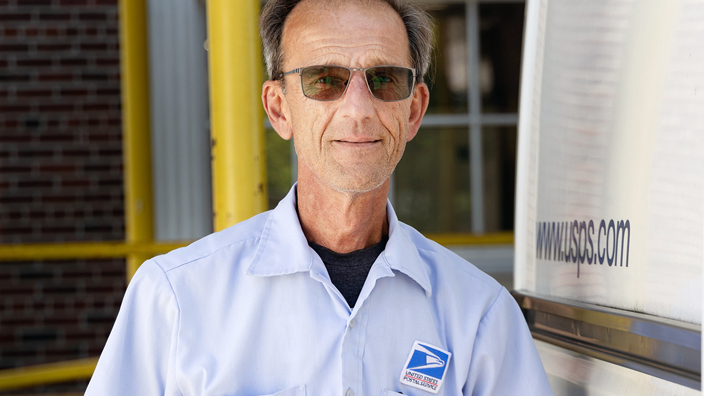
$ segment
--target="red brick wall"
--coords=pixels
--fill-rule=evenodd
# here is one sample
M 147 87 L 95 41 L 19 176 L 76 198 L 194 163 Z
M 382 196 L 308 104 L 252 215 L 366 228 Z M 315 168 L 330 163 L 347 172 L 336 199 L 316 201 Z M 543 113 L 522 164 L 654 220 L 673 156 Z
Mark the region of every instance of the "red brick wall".
M 123 221 L 118 30 L 116 0 L 0 0 L 0 119 L 2 130 L 0 137 L 0 242 L 44 242 L 53 241 L 123 239 Z
M 117 15 L 117 0 L 0 0 L 0 243 L 124 240 L 118 20 Z M 0 262 L 0 369 L 4 368 L 97 355 L 101 350 L 118 309 L 125 286 L 124 260 L 70 260 L 66 261 Z

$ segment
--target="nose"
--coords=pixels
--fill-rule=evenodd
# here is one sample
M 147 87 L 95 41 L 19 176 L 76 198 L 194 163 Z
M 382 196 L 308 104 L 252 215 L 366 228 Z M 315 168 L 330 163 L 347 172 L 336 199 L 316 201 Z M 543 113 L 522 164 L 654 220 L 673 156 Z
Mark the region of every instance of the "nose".
M 353 71 L 351 76 L 344 96 L 340 99 L 342 102 L 339 111 L 342 116 L 348 117 L 359 121 L 373 117 L 375 112 L 373 104 L 374 99 L 371 94 L 367 86 L 364 73 L 360 71 Z

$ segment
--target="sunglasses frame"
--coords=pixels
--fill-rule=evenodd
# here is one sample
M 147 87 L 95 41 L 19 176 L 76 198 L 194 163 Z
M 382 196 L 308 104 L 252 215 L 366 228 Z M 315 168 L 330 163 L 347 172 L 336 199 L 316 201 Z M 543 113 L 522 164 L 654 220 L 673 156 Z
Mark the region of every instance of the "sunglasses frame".
M 353 68 L 336 65 L 313 65 L 294 69 L 281 74 L 278 79 L 283 79 L 284 76 L 296 73 L 298 73 L 302 92 L 306 98 L 313 100 L 325 102 L 337 100 L 343 97 L 349 85 L 349 82 L 352 78 L 352 74 L 357 71 L 361 72 L 365 75 L 367 70 L 375 68 L 388 67 L 400 68 L 411 71 L 413 78 L 413 83 L 409 95 L 401 99 L 389 100 L 381 99 L 375 96 L 366 77 L 364 79 L 366 85 L 372 97 L 383 102 L 396 102 L 408 99 L 410 97 L 414 94 L 417 81 L 416 76 L 416 71 L 414 68 L 392 65 L 377 65 L 364 68 Z M 302 73 L 305 69 L 317 67 L 337 67 L 351 71 L 349 77 L 345 84 L 345 88 L 339 96 L 333 99 L 317 99 L 306 95 L 303 86 Z

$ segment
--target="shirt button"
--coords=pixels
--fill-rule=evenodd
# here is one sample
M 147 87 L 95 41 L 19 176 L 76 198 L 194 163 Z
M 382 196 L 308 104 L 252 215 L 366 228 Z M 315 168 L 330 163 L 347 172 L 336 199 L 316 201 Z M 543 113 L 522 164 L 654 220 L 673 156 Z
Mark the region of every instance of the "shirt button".
M 348 389 L 345 394 L 345 396 L 354 396 L 354 393 L 351 388 L 348 388 Z
M 352 319 L 349 324 L 349 328 L 351 329 L 355 327 L 356 324 L 356 320 L 354 319 Z M 353 396 L 348 394 L 348 395 L 345 396 Z

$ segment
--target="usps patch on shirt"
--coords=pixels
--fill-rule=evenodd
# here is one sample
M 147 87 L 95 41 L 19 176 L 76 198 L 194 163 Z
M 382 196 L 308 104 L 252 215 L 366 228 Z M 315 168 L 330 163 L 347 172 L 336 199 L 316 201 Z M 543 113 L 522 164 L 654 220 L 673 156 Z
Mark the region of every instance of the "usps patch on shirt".
M 407 361 L 401 374 L 400 382 L 404 384 L 436 394 L 438 393 L 443 382 L 447 367 L 451 357 L 451 353 L 439 348 L 423 342 L 415 341 Z

